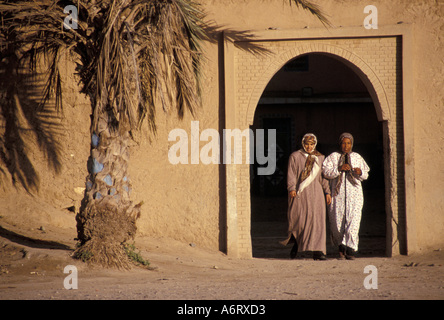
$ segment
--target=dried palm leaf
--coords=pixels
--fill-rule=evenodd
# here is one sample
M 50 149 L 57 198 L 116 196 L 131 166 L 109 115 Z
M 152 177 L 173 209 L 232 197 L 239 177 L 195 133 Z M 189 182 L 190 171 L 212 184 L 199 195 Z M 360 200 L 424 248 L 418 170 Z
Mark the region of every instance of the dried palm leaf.
M 316 17 L 322 22 L 324 26 L 328 26 L 331 27 L 332 25 L 325 14 L 318 5 L 306 0 L 289 0 L 290 7 L 294 2 L 296 6 L 308 11 Z

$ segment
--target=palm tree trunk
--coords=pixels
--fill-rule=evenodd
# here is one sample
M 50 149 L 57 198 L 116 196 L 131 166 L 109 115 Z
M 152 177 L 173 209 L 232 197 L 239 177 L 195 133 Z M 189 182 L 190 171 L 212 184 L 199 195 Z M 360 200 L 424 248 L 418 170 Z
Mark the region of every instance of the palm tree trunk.
M 98 123 L 97 130 L 92 134 L 91 145 L 91 152 L 88 164 L 89 174 L 87 178 L 84 198 L 79 212 L 76 217 L 78 238 L 80 245 L 75 252 L 74 256 L 83 260 L 104 266 L 123 268 L 129 268 L 129 261 L 124 248 L 126 242 L 134 238 L 136 231 L 136 221 L 139 217 L 141 203 L 135 206 L 130 199 L 131 186 L 127 171 L 129 158 L 128 143 L 131 135 L 127 129 L 122 129 L 120 124 L 118 129 L 113 126 L 113 117 L 102 113 Z

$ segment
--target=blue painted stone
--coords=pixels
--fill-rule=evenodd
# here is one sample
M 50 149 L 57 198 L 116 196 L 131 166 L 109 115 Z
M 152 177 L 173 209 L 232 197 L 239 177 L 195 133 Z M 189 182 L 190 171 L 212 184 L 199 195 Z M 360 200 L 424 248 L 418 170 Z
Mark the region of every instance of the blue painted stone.
M 92 169 L 94 174 L 98 173 L 102 171 L 104 167 L 104 165 L 99 162 L 95 159 L 93 159 L 93 167 Z
M 96 148 L 98 146 L 99 142 L 99 137 L 94 133 L 91 138 L 91 143 L 94 148 Z
M 108 174 L 108 176 L 107 174 L 103 180 L 108 186 L 112 186 L 113 184 L 111 176 Z

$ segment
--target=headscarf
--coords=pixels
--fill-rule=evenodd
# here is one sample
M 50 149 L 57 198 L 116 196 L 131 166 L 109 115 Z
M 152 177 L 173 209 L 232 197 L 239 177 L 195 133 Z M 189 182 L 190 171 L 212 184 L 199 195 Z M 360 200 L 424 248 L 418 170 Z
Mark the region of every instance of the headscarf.
M 339 140 L 339 144 L 341 144 L 344 138 L 349 138 L 351 140 L 352 148 L 354 143 L 354 139 L 353 136 L 349 133 L 345 132 L 341 134 Z
M 342 166 L 345 163 L 350 165 L 351 169 L 350 171 L 345 172 L 346 177 L 354 186 L 358 184 L 353 174 L 353 168 L 351 162 L 350 155 L 351 151 L 350 149 L 350 153 L 342 153 L 338 162 L 338 171 Z M 353 136 L 349 133 L 345 132 L 340 135 L 339 141 L 339 145 L 341 145 L 343 140 L 346 138 L 350 139 L 353 149 L 354 140 Z M 335 195 L 339 194 L 340 189 L 342 182 L 342 172 L 339 176 L 335 189 Z
M 314 165 L 317 160 L 317 156 L 323 155 L 317 151 L 316 148 L 317 143 L 317 139 L 315 135 L 311 133 L 308 133 L 303 136 L 302 141 L 302 145 L 303 149 L 307 155 L 307 159 L 306 160 L 304 169 L 301 174 L 299 181 L 300 186 L 308 177 L 309 177 L 312 171 Z M 315 146 L 312 152 L 313 153 L 308 153 L 305 149 L 305 144 L 306 140 L 314 140 Z M 300 192 L 302 191 L 301 189 Z

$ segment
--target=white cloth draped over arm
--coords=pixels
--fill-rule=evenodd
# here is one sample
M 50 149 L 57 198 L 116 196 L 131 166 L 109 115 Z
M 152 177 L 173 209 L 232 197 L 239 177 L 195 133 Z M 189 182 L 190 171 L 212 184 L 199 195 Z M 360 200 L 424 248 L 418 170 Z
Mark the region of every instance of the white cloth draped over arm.
M 314 156 L 313 156 L 315 159 L 310 175 L 300 184 L 298 189 L 296 193 L 301 194 L 304 189 L 311 183 L 314 181 L 318 174 L 321 168 L 320 169 L 319 161 L 318 157 Z M 308 154 L 304 154 L 305 158 L 309 157 L 308 156 Z

